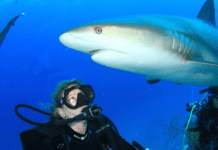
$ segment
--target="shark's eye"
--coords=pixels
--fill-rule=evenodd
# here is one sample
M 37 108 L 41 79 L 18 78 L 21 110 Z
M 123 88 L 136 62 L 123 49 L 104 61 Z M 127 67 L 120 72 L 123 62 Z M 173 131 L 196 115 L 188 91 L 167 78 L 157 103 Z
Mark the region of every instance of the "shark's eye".
M 97 34 L 101 34 L 102 33 L 102 29 L 99 27 L 97 27 L 94 29 Z

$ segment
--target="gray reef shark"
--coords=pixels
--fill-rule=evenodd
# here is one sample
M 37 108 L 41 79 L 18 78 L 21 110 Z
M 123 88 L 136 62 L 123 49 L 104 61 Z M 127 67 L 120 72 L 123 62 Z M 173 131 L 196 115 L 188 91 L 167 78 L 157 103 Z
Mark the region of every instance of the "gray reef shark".
M 17 16 L 16 16 L 10 20 L 0 33 L 0 45 L 1 47 L 2 43 L 4 40 L 11 26 L 13 26 L 15 21 L 16 21 L 19 16 L 18 14 Z
M 148 83 L 152 84 L 161 80 L 173 82 L 179 84 L 184 84 L 204 86 L 218 86 L 218 29 L 215 22 L 215 17 L 214 0 L 207 0 L 201 9 L 196 19 L 175 16 L 159 15 L 141 15 L 119 18 L 111 19 L 90 23 L 76 27 L 63 33 L 59 38 L 60 42 L 64 45 L 75 50 L 92 55 L 91 59 L 97 63 L 113 68 L 145 75 Z

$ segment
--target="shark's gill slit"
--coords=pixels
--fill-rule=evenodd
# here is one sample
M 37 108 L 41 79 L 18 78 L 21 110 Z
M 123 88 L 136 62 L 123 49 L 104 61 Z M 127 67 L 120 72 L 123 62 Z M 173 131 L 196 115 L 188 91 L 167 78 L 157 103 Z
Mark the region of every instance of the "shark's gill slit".
M 175 43 L 174 34 L 171 30 L 172 36 L 172 49 L 173 51 L 175 47 Z
M 185 42 L 184 53 L 187 54 L 188 54 L 189 44 L 189 38 L 185 36 Z
M 181 34 L 179 34 L 179 47 L 178 52 L 181 53 L 182 53 L 183 49 L 183 35 Z

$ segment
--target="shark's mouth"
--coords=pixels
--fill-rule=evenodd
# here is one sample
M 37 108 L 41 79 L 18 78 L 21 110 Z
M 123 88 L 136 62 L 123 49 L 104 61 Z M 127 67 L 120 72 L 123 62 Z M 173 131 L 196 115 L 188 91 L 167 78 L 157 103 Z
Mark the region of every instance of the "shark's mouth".
M 107 51 L 102 49 L 99 49 L 95 50 L 89 51 L 89 54 L 93 55 L 104 51 Z
M 97 50 L 92 50 L 88 52 L 88 53 L 92 55 L 97 54 L 103 52 L 110 51 L 114 51 L 124 54 L 126 54 L 122 52 L 117 50 L 113 50 L 99 49 L 95 49 Z

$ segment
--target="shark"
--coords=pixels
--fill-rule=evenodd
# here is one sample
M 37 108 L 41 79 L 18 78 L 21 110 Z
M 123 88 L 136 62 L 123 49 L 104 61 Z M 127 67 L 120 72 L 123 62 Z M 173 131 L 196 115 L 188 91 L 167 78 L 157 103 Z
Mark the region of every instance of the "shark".
M 1 46 L 9 30 L 11 26 L 13 26 L 15 21 L 16 21 L 19 16 L 18 14 L 17 16 L 13 17 L 7 24 L 0 33 L 0 46 Z
M 192 18 L 169 15 L 148 14 L 122 17 L 92 22 L 78 26 L 66 31 L 60 35 L 59 39 L 62 44 L 69 48 L 91 55 L 91 59 L 95 62 L 102 65 L 116 69 L 145 75 L 148 83 L 153 84 L 162 81 L 167 81 L 179 84 L 184 84 L 200 86 L 218 86 L 218 29 L 215 20 L 215 9 L 213 0 L 206 0 L 196 18 Z

